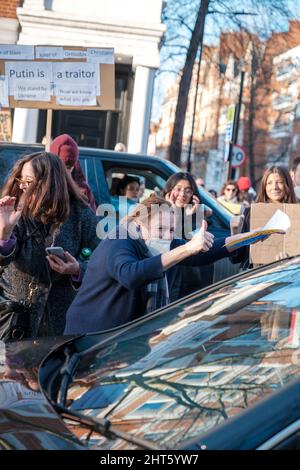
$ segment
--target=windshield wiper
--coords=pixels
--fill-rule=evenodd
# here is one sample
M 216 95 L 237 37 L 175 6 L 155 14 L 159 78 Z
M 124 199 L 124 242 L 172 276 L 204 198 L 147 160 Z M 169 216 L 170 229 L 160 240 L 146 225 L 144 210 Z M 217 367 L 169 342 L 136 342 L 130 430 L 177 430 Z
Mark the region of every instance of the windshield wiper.
M 108 419 L 104 418 L 99 419 L 86 416 L 78 412 L 72 411 L 65 407 L 61 405 L 51 402 L 51 404 L 54 408 L 60 415 L 63 419 L 68 419 L 81 424 L 88 428 L 93 432 L 98 433 L 109 439 L 117 438 L 138 446 L 144 449 L 151 450 L 161 450 L 157 445 L 153 443 L 142 438 L 136 437 L 126 432 L 118 430 Z

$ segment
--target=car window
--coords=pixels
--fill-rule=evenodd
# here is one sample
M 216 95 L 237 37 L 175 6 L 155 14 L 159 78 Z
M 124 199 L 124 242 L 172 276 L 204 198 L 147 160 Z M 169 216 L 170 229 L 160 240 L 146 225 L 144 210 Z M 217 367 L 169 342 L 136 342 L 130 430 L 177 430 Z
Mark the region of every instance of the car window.
M 85 178 L 91 189 L 94 195 L 96 202 L 97 206 L 100 202 L 100 197 L 97 179 L 96 176 L 95 168 L 94 164 L 94 160 L 95 159 L 91 158 L 80 157 L 80 162 Z
M 157 194 L 161 194 L 161 191 L 165 184 L 166 180 L 159 175 L 153 172 L 146 169 L 141 169 L 132 167 L 118 166 L 113 167 L 105 168 L 105 175 L 110 194 L 115 196 L 118 182 L 126 175 L 129 175 L 138 178 L 143 186 L 143 193 L 140 199 L 140 201 L 148 197 L 151 193 L 156 192 Z
M 13 149 L 5 148 L 0 148 L 0 189 L 1 189 L 8 175 L 16 161 L 23 156 L 27 154 L 31 153 L 31 151 L 24 151 L 24 149 L 23 148 L 18 151 L 18 149 L 12 148 Z
M 155 442 L 163 448 L 178 448 L 184 441 L 196 437 L 235 415 L 282 387 L 300 373 L 300 302 L 299 298 L 300 278 L 300 257 L 251 273 L 227 283 L 221 290 L 219 286 L 206 291 L 198 293 L 170 306 L 159 313 L 145 317 L 143 322 L 126 330 L 116 340 L 112 340 L 83 356 L 68 394 L 72 409 L 87 413 L 95 417 L 106 417 L 116 426 L 121 424 L 136 436 Z M 110 448 L 123 448 L 119 440 L 109 443 Z M 104 439 L 98 442 L 98 449 L 108 446 Z

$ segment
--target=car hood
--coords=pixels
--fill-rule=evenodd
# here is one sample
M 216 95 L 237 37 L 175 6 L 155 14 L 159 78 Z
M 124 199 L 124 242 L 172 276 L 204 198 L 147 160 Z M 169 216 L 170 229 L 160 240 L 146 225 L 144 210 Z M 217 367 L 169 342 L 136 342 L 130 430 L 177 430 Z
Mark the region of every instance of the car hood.
M 18 449 L 29 450 L 48 449 L 57 450 L 80 449 L 84 448 L 76 438 L 65 426 L 63 422 L 55 412 L 41 391 L 37 375 L 39 366 L 42 360 L 49 352 L 65 342 L 67 338 L 45 338 L 38 340 L 30 340 L 8 343 L 0 342 L 0 449 Z
M 300 257 L 253 270 L 189 296 L 135 322 L 103 340 L 95 334 L 76 339 L 67 354 L 62 355 L 63 361 L 68 359 L 69 367 L 64 368 L 72 379 L 69 384 L 64 403 L 71 413 L 78 413 L 89 418 L 109 420 L 112 427 L 165 449 L 183 448 L 186 440 L 194 439 L 230 418 L 244 411 L 293 380 L 300 372 L 299 354 L 300 308 L 299 293 Z M 87 434 L 90 445 L 98 450 L 111 449 L 125 450 L 131 448 L 124 439 L 107 439 L 95 434 Z M 49 356 L 40 369 L 44 374 L 44 387 L 51 379 L 52 364 L 59 355 L 56 350 L 53 359 Z M 69 424 L 70 431 L 79 433 L 79 428 Z

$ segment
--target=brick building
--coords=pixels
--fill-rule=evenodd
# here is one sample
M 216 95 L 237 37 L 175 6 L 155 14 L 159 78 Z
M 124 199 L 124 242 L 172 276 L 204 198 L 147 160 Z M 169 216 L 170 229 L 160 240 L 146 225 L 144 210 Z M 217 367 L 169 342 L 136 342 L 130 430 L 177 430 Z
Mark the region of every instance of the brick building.
M 16 43 L 18 36 L 19 22 L 17 18 L 16 8 L 20 6 L 21 2 L 22 4 L 21 0 L 1 0 L 0 5 L 0 45 L 5 43 L 10 44 Z
M 228 106 L 237 103 L 240 89 L 241 68 L 245 69 L 245 76 L 238 139 L 238 143 L 244 147 L 248 156 L 247 166 L 240 170 L 240 174 L 249 174 L 254 184 L 259 180 L 266 165 L 276 162 L 286 164 L 298 151 L 299 138 L 295 134 L 300 128 L 299 85 L 299 67 L 293 65 L 300 56 L 300 22 L 290 21 L 288 32 L 274 33 L 267 41 L 245 32 L 222 33 L 219 47 L 204 47 L 197 98 L 197 109 L 193 139 L 192 172 L 205 177 L 207 186 L 219 190 L 225 177 L 224 166 L 225 139 Z M 166 155 L 172 133 L 179 84 L 177 80 L 169 90 L 162 108 L 162 115 L 156 138 L 157 154 Z M 194 99 L 196 87 L 196 68 L 195 66 L 189 97 L 184 131 L 182 160 L 184 168 L 190 136 Z M 284 61 L 290 64 L 290 76 L 285 76 L 279 70 Z
M 86 0 L 85 2 L 65 0 L 0 0 L 0 44 L 49 45 L 66 45 L 92 47 L 112 47 L 115 51 L 115 109 L 110 111 L 94 110 L 57 110 L 53 111 L 52 130 L 53 137 L 62 133 L 70 133 L 80 145 L 92 147 L 113 149 L 116 142 L 120 141 L 126 144 L 130 152 L 146 152 L 147 146 L 155 71 L 159 66 L 159 46 L 165 27 L 160 20 L 164 0 L 129 0 L 125 2 L 121 0 Z M 46 128 L 46 111 L 37 109 L 15 108 L 13 116 L 12 140 L 16 142 L 34 143 L 42 141 Z

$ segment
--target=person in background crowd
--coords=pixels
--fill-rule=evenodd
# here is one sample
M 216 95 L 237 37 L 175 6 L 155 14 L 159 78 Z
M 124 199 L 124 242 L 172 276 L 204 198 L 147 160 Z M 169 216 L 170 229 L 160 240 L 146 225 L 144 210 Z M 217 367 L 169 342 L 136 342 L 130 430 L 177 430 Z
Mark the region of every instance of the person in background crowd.
M 237 182 L 233 180 L 228 180 L 223 186 L 221 190 L 220 196 L 218 197 L 218 201 L 223 202 L 238 203 L 239 188 L 238 187 Z
M 232 242 L 236 237 L 223 238 L 214 240 L 214 236 L 206 231 L 207 225 L 203 220 L 201 230 L 188 241 L 180 239 L 174 239 L 175 221 L 175 215 L 171 205 L 164 199 L 153 194 L 136 207 L 133 213 L 127 218 L 103 240 L 94 252 L 89 262 L 82 286 L 67 313 L 65 334 L 77 334 L 101 331 L 118 326 L 133 320 L 164 306 L 169 302 L 168 292 L 172 287 L 167 275 L 174 266 L 180 264 L 199 265 L 208 264 L 229 255 L 229 251 L 223 244 Z M 162 253 L 149 243 L 155 240 L 165 240 L 170 248 Z
M 126 152 L 127 151 L 126 146 L 124 143 L 120 142 L 116 143 L 116 144 L 114 148 L 114 151 L 122 152 Z
M 0 266 L 4 267 L 0 281 L 0 288 L 4 298 L 19 301 L 24 300 L 31 301 L 28 317 L 29 321 L 27 336 L 31 337 L 59 335 L 63 333 L 65 322 L 65 314 L 75 295 L 86 267 L 86 263 L 79 260 L 81 252 L 84 248 L 95 249 L 99 241 L 96 235 L 97 218 L 80 194 L 77 186 L 67 172 L 62 162 L 56 155 L 46 152 L 39 152 L 25 156 L 16 162 L 3 188 L 2 198 L 0 200 Z M 54 255 L 46 256 L 45 247 L 58 246 L 64 248 L 64 260 Z
M 138 202 L 138 198 L 140 189 L 140 182 L 139 178 L 128 175 L 126 175 L 119 181 L 117 189 L 117 195 L 124 196 L 132 201 L 137 202 Z
M 245 176 L 240 176 L 237 182 L 238 190 L 239 190 L 238 197 L 238 202 L 242 203 L 245 207 L 249 207 L 252 201 L 251 195 L 249 194 L 249 190 L 251 187 L 251 182 L 249 177 Z
M 64 163 L 67 170 L 70 174 L 78 186 L 80 191 L 82 195 L 87 201 L 91 208 L 95 211 L 97 207 L 96 202 L 91 189 L 87 183 L 84 176 L 79 160 L 79 151 L 78 146 L 74 139 L 67 134 L 62 134 L 55 138 L 52 142 L 50 148 L 50 152 L 58 156 Z
M 213 189 L 209 189 L 208 191 L 216 200 L 217 198 L 217 192 Z
M 197 186 L 204 188 L 205 188 L 205 183 L 203 178 L 199 177 L 198 177 L 195 179 Z
M 294 190 L 292 179 L 286 167 L 274 165 L 266 170 L 263 176 L 255 203 L 271 203 L 275 204 L 290 203 L 297 203 L 297 199 Z M 245 268 L 249 266 L 249 247 L 243 247 L 234 254 L 231 258 L 232 262 L 236 263 L 241 262 Z M 242 228 L 241 232 L 248 232 L 250 228 L 250 206 L 244 210 Z
M 117 210 L 119 221 L 128 215 L 135 207 L 139 200 L 140 182 L 139 178 L 129 175 L 125 175 L 116 182 L 115 193 L 111 199 L 112 204 L 117 208 Z M 122 196 L 122 199 L 119 197 Z
M 300 200 L 300 157 L 298 157 L 293 160 L 292 165 L 290 171 L 290 175 L 292 179 L 294 185 L 294 189 L 297 199 Z
M 221 190 L 221 195 L 216 199 L 233 214 L 238 215 L 243 211 L 244 207 L 239 201 L 239 191 L 238 187 L 237 182 L 233 180 L 228 180 L 223 186 Z
M 179 210 L 181 219 L 178 225 L 181 231 L 176 233 L 177 237 L 187 240 L 188 235 L 187 231 L 193 232 L 197 227 L 197 214 L 200 219 L 204 217 L 203 205 L 200 204 L 200 198 L 195 180 L 189 173 L 179 172 L 171 176 L 167 181 L 163 190 L 163 195 L 167 201 Z M 174 276 L 170 283 L 172 287 L 170 294 L 171 301 L 176 300 L 213 283 L 214 266 L 212 264 L 204 266 L 175 266 L 169 276 Z

